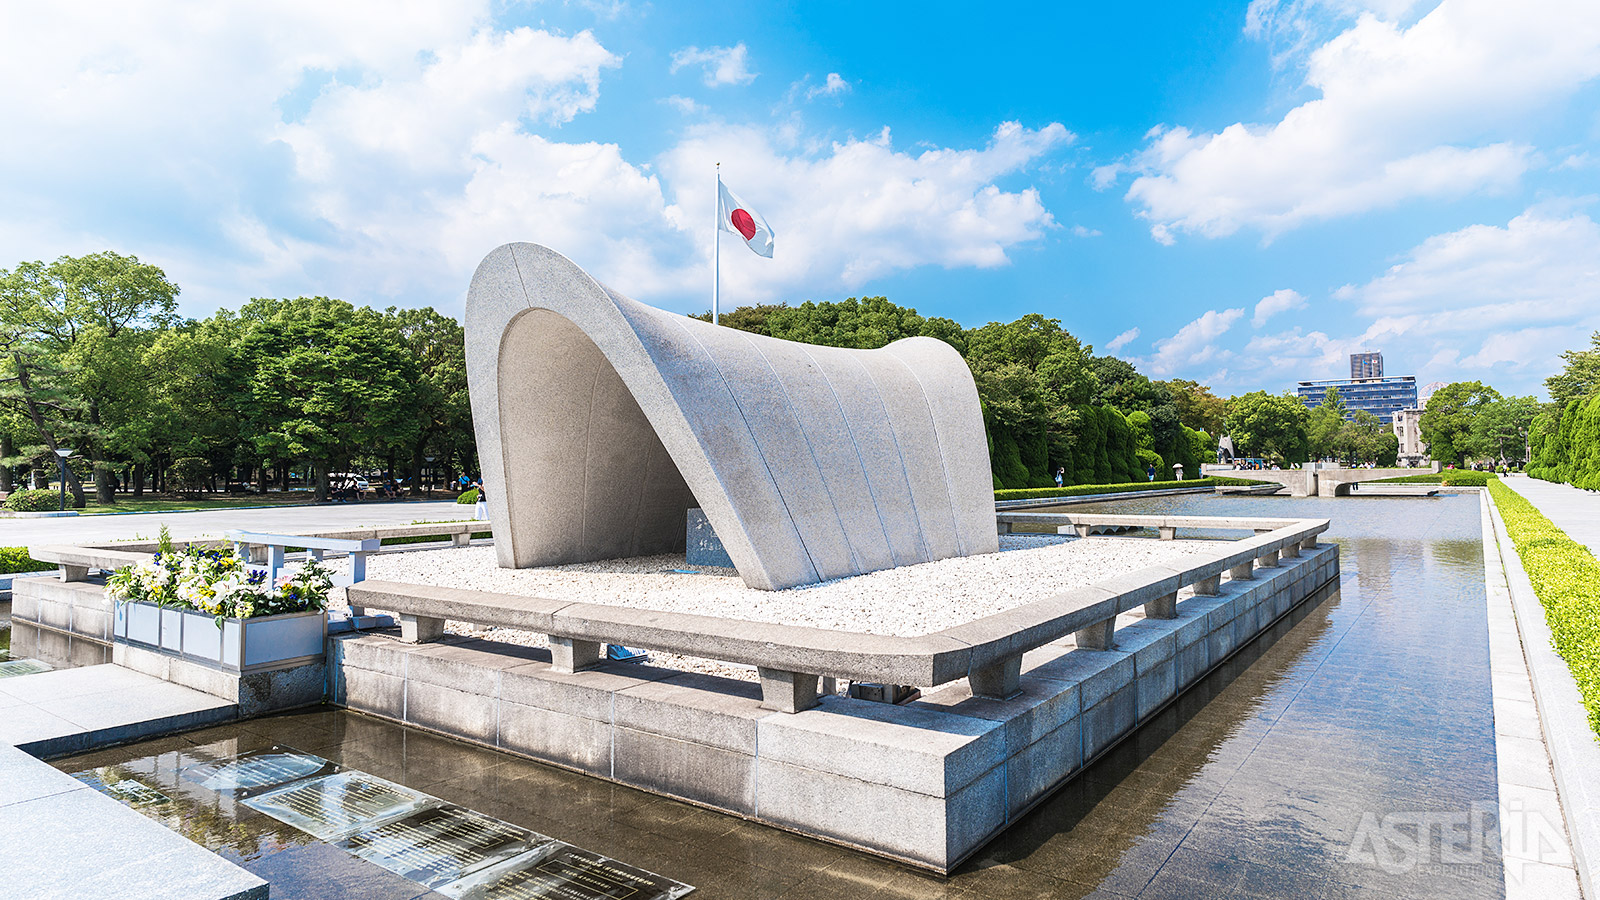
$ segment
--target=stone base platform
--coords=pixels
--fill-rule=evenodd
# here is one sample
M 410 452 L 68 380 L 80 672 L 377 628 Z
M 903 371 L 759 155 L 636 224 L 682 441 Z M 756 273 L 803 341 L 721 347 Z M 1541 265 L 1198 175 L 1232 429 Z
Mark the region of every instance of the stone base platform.
M 830 695 L 817 707 L 795 715 L 763 709 L 756 684 L 636 664 L 607 663 L 568 675 L 554 671 L 548 650 L 464 638 L 414 645 L 380 635 L 339 636 L 328 641 L 333 703 L 864 850 L 942 873 L 947 872 L 1284 614 L 1338 576 L 1338 549 L 1325 543 L 1240 580 L 1223 580 L 1216 596 L 1180 595 L 1175 619 L 1118 618 L 1113 650 L 1080 650 L 1068 639 L 1026 653 L 1018 693 L 1007 700 L 974 698 L 964 678 L 901 707 Z

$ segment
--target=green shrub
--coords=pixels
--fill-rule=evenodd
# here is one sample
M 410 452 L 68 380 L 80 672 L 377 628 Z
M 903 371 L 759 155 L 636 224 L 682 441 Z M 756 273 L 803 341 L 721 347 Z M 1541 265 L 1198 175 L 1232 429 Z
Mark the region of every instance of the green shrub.
M 1487 486 L 1504 522 L 1508 533 L 1543 607 L 1557 653 L 1566 661 L 1576 681 L 1592 728 L 1600 736 L 1600 563 L 1588 549 L 1570 538 L 1520 495 L 1496 480 Z
M 1383 479 L 1374 483 L 1397 483 L 1440 484 L 1446 486 L 1469 487 L 1483 487 L 1498 477 L 1494 473 L 1469 470 L 1456 470 L 1452 469 L 1437 473 L 1428 472 L 1419 474 Z
M 44 571 L 56 568 L 56 564 L 33 559 L 28 554 L 27 547 L 2 547 L 0 551 L 0 574 L 5 574 Z
M 59 510 L 61 501 L 59 492 L 45 489 L 25 489 L 9 493 L 4 503 L 4 508 L 15 511 L 38 512 Z
M 1263 483 L 1244 479 L 1225 477 L 1208 477 L 1197 479 L 1187 479 L 1181 482 L 1171 481 L 1144 481 L 1114 484 L 1080 484 L 1063 487 L 999 490 L 994 491 L 996 501 L 1072 497 L 1166 489 L 1236 485 L 1249 485 Z
M 476 504 L 479 492 L 474 488 L 466 491 L 459 495 L 456 502 L 459 504 L 470 505 Z

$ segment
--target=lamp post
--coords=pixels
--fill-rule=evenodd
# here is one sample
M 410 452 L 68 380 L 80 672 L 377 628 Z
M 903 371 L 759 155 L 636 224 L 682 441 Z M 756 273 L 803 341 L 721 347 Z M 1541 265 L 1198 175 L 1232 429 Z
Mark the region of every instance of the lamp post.
M 60 473 L 60 496 L 59 511 L 65 511 L 65 487 L 67 471 L 67 459 L 73 455 L 73 451 L 69 448 L 59 447 L 54 450 L 58 458 Z

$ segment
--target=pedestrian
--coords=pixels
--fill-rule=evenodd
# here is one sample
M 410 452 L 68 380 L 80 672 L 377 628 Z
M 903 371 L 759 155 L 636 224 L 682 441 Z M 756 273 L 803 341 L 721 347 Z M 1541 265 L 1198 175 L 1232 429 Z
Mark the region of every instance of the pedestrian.
M 1064 487 L 1065 472 L 1064 467 L 1059 467 L 1054 477 L 1056 486 L 1060 488 Z
M 486 492 L 481 480 L 474 485 L 477 491 L 474 514 L 474 520 L 487 520 Z
M 1153 464 L 1148 464 L 1146 469 L 1148 480 L 1153 483 L 1156 472 L 1156 470 Z

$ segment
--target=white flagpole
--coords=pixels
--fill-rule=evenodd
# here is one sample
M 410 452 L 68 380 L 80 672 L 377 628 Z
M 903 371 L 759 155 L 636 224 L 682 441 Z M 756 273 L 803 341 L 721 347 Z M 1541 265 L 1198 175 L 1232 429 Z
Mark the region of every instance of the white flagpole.
M 720 246 L 721 216 L 720 161 L 716 166 L 716 181 L 717 191 L 715 203 L 716 226 L 714 230 L 714 279 L 713 302 L 713 324 L 718 324 L 719 320 L 720 285 Z

